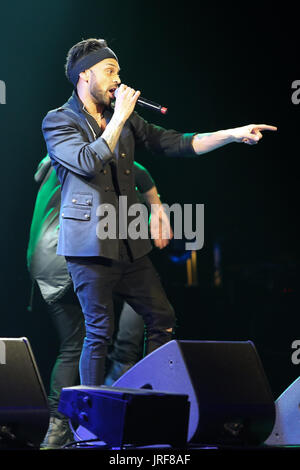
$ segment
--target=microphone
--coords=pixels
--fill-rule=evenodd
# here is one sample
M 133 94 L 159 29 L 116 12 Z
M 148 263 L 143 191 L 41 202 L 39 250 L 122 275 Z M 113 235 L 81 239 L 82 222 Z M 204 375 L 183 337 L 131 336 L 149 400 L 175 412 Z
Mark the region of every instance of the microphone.
M 165 115 L 167 113 L 168 109 L 165 107 L 152 101 L 151 101 L 140 96 L 137 101 L 137 104 L 143 107 L 154 110 L 154 111 L 159 112 Z M 114 92 L 114 96 L 117 97 L 117 96 L 119 89 L 118 87 Z

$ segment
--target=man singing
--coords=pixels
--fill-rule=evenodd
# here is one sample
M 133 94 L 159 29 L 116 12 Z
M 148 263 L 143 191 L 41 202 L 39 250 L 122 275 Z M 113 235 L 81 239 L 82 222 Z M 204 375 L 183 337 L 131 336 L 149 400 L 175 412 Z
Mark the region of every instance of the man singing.
M 171 340 L 175 322 L 174 311 L 167 298 L 156 272 L 147 255 L 151 249 L 150 240 L 140 237 L 132 237 L 128 235 L 130 224 L 134 223 L 133 216 L 125 215 L 120 203 L 120 196 L 126 196 L 128 208 L 139 202 L 136 194 L 132 169 L 135 149 L 139 145 L 151 152 L 171 156 L 200 155 L 232 142 L 243 142 L 250 145 L 255 144 L 263 137 L 261 131 L 277 129 L 268 125 L 249 125 L 237 128 L 202 134 L 192 133 L 184 134 L 148 123 L 133 110 L 141 93 L 123 84 L 119 78 L 120 68 L 118 58 L 103 39 L 86 39 L 73 46 L 68 53 L 65 68 L 67 77 L 74 86 L 73 96 L 63 106 L 49 112 L 44 119 L 42 127 L 49 154 L 61 184 L 60 232 L 57 253 L 66 257 L 69 272 L 85 318 L 86 334 L 80 360 L 80 382 L 85 385 L 102 385 L 104 377 L 104 362 L 113 331 L 114 323 L 112 292 L 116 292 L 144 318 L 147 334 L 147 354 Z M 99 228 L 100 218 L 111 205 L 116 209 L 117 238 Z M 116 100 L 114 93 L 119 88 Z

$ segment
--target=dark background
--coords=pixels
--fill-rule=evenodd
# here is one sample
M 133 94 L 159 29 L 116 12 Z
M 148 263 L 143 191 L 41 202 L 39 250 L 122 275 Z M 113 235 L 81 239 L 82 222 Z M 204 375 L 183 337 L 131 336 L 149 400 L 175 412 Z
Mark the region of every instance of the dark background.
M 37 190 L 32 178 L 37 165 L 46 152 L 41 130 L 41 121 L 48 110 L 64 104 L 73 90 L 64 75 L 65 54 L 73 44 L 89 37 L 104 37 L 119 57 L 123 82 L 142 91 L 142 95 L 169 107 L 168 116 L 160 116 L 143 110 L 139 112 L 148 120 L 176 130 L 206 132 L 253 123 L 265 123 L 278 126 L 278 133 L 265 133 L 264 139 L 255 147 L 235 143 L 201 157 L 172 159 L 140 153 L 136 159 L 150 170 L 165 203 L 205 203 L 205 245 L 197 254 L 198 285 L 187 287 L 186 264 L 175 264 L 170 260 L 171 248 L 152 255 L 178 316 L 178 337 L 183 339 L 212 340 L 252 340 L 256 346 L 276 399 L 299 375 L 299 366 L 292 363 L 292 342 L 300 337 L 298 270 L 299 265 L 297 220 L 298 214 L 299 105 L 292 104 L 292 82 L 300 78 L 298 41 L 299 15 L 294 6 L 277 6 L 273 3 L 214 6 L 213 2 L 182 2 L 181 6 L 168 2 L 109 2 L 64 0 L 48 2 L 11 2 L 1 6 L 0 79 L 6 82 L 6 105 L 0 105 L 1 140 L 1 301 L 0 337 L 28 336 L 46 387 L 58 345 L 56 334 L 39 295 L 35 295 L 32 311 L 28 310 L 31 284 L 26 268 L 26 250 L 32 213 Z M 222 257 L 222 287 L 214 286 L 213 248 L 216 242 L 220 244 Z

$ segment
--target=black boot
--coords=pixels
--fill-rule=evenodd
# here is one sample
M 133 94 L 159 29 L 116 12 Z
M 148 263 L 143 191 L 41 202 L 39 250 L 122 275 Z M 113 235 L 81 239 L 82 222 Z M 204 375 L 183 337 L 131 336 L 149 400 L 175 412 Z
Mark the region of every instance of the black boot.
M 117 361 L 113 361 L 109 371 L 106 377 L 105 378 L 104 384 L 108 386 L 110 386 L 120 377 L 134 365 L 134 363 L 122 363 Z
M 48 430 L 43 441 L 40 446 L 41 449 L 58 449 L 75 440 L 72 432 L 69 426 L 67 419 L 62 419 L 55 417 L 51 416 L 50 418 Z

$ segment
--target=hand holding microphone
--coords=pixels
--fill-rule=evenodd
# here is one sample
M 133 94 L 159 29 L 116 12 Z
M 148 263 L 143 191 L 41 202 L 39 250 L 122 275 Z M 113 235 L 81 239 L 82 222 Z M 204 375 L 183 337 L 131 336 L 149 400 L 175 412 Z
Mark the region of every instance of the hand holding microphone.
M 137 91 L 123 84 L 120 87 L 114 90 L 110 88 L 110 97 L 113 92 L 116 98 L 115 102 L 114 111 L 112 118 L 106 127 L 101 137 L 105 140 L 112 153 L 113 152 L 120 136 L 125 123 L 132 113 L 136 104 L 158 111 L 165 115 L 168 109 L 141 97 L 140 96 L 140 91 Z
M 129 117 L 132 113 L 135 107 L 137 100 L 140 95 L 140 91 L 136 91 L 133 89 L 123 84 L 118 88 L 114 92 L 116 99 L 115 103 L 114 114 L 120 118 L 121 122 L 125 122 Z
M 135 92 L 139 94 L 135 103 L 143 107 L 159 112 L 164 115 L 166 114 L 168 110 L 166 107 L 162 106 L 161 105 L 146 99 L 140 96 L 140 92 Z M 120 87 L 115 90 L 114 94 L 116 98 L 123 91 L 122 87 L 126 87 L 126 90 L 130 90 L 135 91 L 131 89 L 125 85 L 121 85 Z M 136 94 L 134 94 L 133 96 L 135 100 L 136 98 Z

